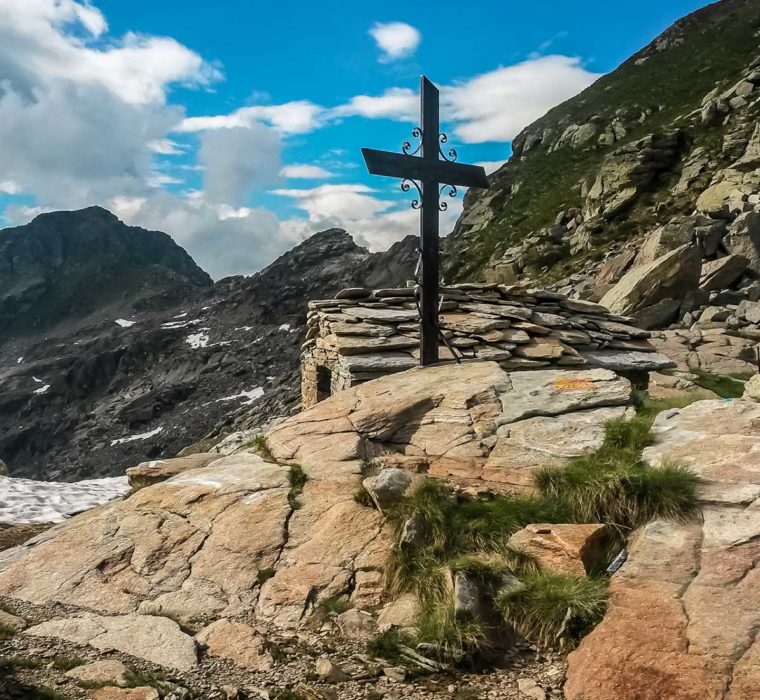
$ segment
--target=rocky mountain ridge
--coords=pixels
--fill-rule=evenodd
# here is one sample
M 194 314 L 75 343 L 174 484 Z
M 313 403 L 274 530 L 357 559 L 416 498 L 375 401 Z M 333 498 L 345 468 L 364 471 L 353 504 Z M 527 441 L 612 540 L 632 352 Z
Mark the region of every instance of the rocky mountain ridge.
M 411 236 L 383 254 L 372 254 L 355 244 L 347 232 L 333 228 L 313 236 L 252 277 L 231 277 L 185 294 L 180 302 L 161 311 L 143 311 L 120 317 L 105 303 L 96 322 L 65 325 L 43 340 L 17 335 L 0 346 L 0 457 L 5 460 L 12 475 L 57 480 L 121 475 L 126 467 L 146 459 L 170 455 L 211 433 L 231 430 L 233 426 L 258 426 L 275 416 L 287 414 L 297 403 L 299 393 L 298 356 L 304 332 L 307 299 L 333 294 L 345 287 L 371 283 L 401 284 L 412 275 L 416 259 L 416 240 Z
M 585 284 L 577 292 L 592 296 L 589 289 L 611 281 L 594 279 L 601 266 L 625 252 L 627 258 L 617 261 L 617 279 L 631 266 L 646 236 L 658 228 L 681 220 L 693 236 L 722 237 L 712 228 L 727 220 L 728 209 L 746 213 L 759 203 L 757 114 L 760 109 L 760 3 L 756 0 L 722 0 L 685 17 L 620 66 L 575 97 L 548 112 L 514 139 L 511 160 L 491 177 L 491 190 L 467 192 L 464 211 L 446 244 L 448 269 L 457 280 L 484 277 L 508 283 L 528 278 L 545 284 L 579 275 Z M 726 254 L 713 250 L 708 257 Z
M 40 336 L 57 328 L 63 333 L 79 324 L 89 325 L 111 315 L 124 316 L 136 311 L 158 310 L 172 307 L 194 292 L 211 286 L 212 279 L 165 233 L 127 226 L 111 213 L 99 206 L 76 211 L 64 211 L 41 214 L 28 224 L 0 231 L 0 337 L 5 340 L 20 336 Z

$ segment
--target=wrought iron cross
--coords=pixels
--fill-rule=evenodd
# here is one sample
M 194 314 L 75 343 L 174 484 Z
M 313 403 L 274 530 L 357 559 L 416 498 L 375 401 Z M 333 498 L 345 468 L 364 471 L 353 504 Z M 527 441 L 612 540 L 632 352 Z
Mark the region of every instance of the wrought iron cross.
M 420 224 L 421 279 L 419 304 L 420 310 L 420 365 L 425 366 L 438 362 L 439 334 L 438 322 L 440 285 L 439 266 L 439 212 L 447 210 L 447 204 L 439 199 L 446 188 L 450 197 L 456 196 L 456 186 L 485 188 L 489 186 L 484 169 L 479 166 L 456 163 L 457 153 L 451 148 L 445 155 L 440 145 L 448 143 L 447 136 L 440 132 L 439 115 L 439 90 L 427 77 L 421 76 L 421 124 L 411 132 L 413 136 L 421 141 L 414 151 L 410 142 L 403 143 L 402 154 L 363 148 L 362 152 L 370 174 L 401 178 L 402 191 L 409 191 L 413 185 L 420 194 L 412 203 L 412 208 L 421 209 Z

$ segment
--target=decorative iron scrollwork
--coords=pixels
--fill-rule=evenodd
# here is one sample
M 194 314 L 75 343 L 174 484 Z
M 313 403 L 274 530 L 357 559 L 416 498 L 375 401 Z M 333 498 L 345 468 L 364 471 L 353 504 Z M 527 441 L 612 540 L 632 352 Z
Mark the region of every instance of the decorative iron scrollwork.
M 412 130 L 411 134 L 413 138 L 419 140 L 416 147 L 412 152 L 412 143 L 409 141 L 405 141 L 402 145 L 402 152 L 406 155 L 413 156 L 420 152 L 422 145 L 422 140 L 423 132 L 421 128 L 416 127 Z
M 447 161 L 452 163 L 457 161 L 458 155 L 456 149 L 450 148 L 445 154 L 440 145 L 445 145 L 448 141 L 448 136 L 444 133 L 439 134 L 439 152 L 442 158 Z
M 413 199 L 411 203 L 411 207 L 416 210 L 421 209 L 422 207 L 422 191 L 418 183 L 414 180 L 406 178 L 408 179 L 402 179 L 400 187 L 403 192 L 409 192 L 413 185 L 418 194 L 418 198 Z
M 457 195 L 457 188 L 453 185 L 445 184 L 441 186 L 439 193 L 439 197 L 444 195 L 444 190 L 449 190 L 445 193 L 451 198 L 455 198 Z M 448 208 L 448 204 L 446 201 L 440 200 L 438 205 L 440 211 L 446 211 Z

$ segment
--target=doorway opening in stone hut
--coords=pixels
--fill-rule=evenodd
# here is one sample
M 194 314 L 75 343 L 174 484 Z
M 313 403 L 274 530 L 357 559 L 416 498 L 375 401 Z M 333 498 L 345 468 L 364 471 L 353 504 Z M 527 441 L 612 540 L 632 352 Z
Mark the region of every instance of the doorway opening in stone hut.
M 323 365 L 317 366 L 317 394 L 316 399 L 317 403 L 322 401 L 330 397 L 332 393 L 332 373 L 331 369 Z

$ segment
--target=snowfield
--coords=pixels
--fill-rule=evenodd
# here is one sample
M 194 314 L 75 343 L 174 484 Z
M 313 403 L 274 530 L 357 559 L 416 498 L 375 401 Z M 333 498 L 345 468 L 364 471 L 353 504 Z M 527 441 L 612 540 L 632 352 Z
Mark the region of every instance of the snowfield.
M 88 480 L 71 483 L 37 481 L 19 478 L 0 476 L 0 525 L 44 524 L 61 522 L 71 516 L 91 509 L 114 499 L 124 497 L 129 493 L 130 489 L 126 476 Z

